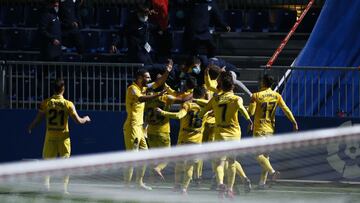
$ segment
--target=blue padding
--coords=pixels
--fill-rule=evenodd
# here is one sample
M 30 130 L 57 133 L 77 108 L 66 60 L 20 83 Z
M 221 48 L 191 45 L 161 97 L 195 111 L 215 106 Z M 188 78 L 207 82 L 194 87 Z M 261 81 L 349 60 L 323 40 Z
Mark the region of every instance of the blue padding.
M 336 0 L 326 1 L 324 6 L 312 33 L 307 43 L 294 64 L 296 66 L 325 66 L 348 67 L 358 67 L 360 64 L 360 25 L 360 16 L 358 12 L 360 8 L 360 1 L 354 0 L 344 1 Z M 359 102 L 359 74 L 355 71 L 350 72 L 340 71 L 317 71 L 313 73 L 309 71 L 301 71 L 297 70 L 292 72 L 291 76 L 288 82 L 289 86 L 283 91 L 283 96 L 287 104 L 292 107 L 292 110 L 295 115 L 306 116 L 336 116 L 336 112 L 343 111 L 350 117 L 360 117 Z M 317 79 L 320 75 L 320 91 L 318 91 L 319 83 Z M 311 88 L 316 90 L 311 98 Z M 294 88 L 289 88 L 291 83 Z

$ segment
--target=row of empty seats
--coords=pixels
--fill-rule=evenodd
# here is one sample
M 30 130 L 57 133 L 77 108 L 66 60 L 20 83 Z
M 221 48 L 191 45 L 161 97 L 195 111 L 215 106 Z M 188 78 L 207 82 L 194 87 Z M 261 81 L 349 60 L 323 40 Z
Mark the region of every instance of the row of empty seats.
M 247 10 L 225 10 L 223 13 L 225 20 L 231 26 L 232 30 L 237 32 L 246 31 L 263 32 L 263 31 L 286 32 L 295 24 L 297 16 L 296 10 L 284 9 L 249 9 Z M 79 10 L 79 15 L 81 19 L 84 28 L 123 28 L 126 24 L 129 12 L 129 7 L 105 6 L 99 6 L 83 8 Z M 0 26 L 5 27 L 36 27 L 39 20 L 42 8 L 39 4 L 22 5 L 21 4 L 0 5 L 1 14 L 0 17 Z M 169 18 L 170 24 L 170 28 L 177 30 L 183 29 L 185 22 L 184 15 L 184 11 L 180 9 L 176 10 L 171 8 Z M 310 10 L 310 11 L 301 24 L 297 32 L 310 32 L 315 23 L 320 12 L 320 9 L 315 8 Z

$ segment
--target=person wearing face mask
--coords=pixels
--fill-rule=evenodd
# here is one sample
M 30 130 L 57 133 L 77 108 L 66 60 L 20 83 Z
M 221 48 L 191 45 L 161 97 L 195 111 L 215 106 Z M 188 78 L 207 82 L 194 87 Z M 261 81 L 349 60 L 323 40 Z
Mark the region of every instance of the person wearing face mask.
M 44 9 L 40 19 L 39 26 L 39 32 L 41 41 L 40 42 L 40 51 L 42 60 L 47 61 L 60 61 L 62 53 L 61 46 L 62 42 L 61 37 L 61 25 L 60 20 L 58 14 L 59 4 L 59 0 L 49 0 L 46 4 L 46 8 Z
M 153 15 L 153 11 L 148 8 L 148 7 L 143 5 L 139 5 L 136 10 L 132 11 L 129 16 L 129 20 L 125 28 L 125 34 L 127 39 L 128 47 L 128 58 L 129 62 L 141 63 L 146 64 L 153 64 L 153 60 L 154 48 L 152 41 L 152 37 L 151 32 L 157 30 L 157 26 L 154 25 L 149 22 L 149 15 Z M 115 54 L 117 50 L 117 45 L 119 44 L 120 40 L 116 39 L 111 47 L 110 52 Z

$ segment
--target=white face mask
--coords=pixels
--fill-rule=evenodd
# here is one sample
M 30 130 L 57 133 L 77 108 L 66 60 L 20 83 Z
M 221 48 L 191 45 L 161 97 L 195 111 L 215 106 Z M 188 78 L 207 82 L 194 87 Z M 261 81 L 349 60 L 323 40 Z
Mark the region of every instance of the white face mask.
M 197 65 L 192 68 L 192 72 L 195 74 L 199 74 L 201 71 L 201 69 L 199 65 Z
M 148 16 L 139 16 L 139 20 L 142 22 L 147 22 L 148 18 Z
M 59 7 L 54 7 L 55 12 L 58 13 L 59 9 Z

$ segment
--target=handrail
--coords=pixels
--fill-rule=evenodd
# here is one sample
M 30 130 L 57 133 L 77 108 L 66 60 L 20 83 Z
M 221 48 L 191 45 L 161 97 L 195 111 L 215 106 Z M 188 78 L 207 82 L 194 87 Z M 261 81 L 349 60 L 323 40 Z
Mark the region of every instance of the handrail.
M 359 70 L 360 72 L 360 67 L 340 67 L 322 66 L 272 66 L 271 70 L 272 69 L 282 69 L 299 70 L 333 70 L 350 71 Z M 259 67 L 266 69 L 266 66 L 264 65 Z
M 144 66 L 144 64 L 138 63 L 108 63 L 90 62 L 58 62 L 40 61 L 7 61 L 4 63 L 11 65 L 19 65 L 23 64 L 30 65 L 59 65 L 84 66 L 90 65 L 93 66 L 114 66 L 112 67 L 121 66 Z

